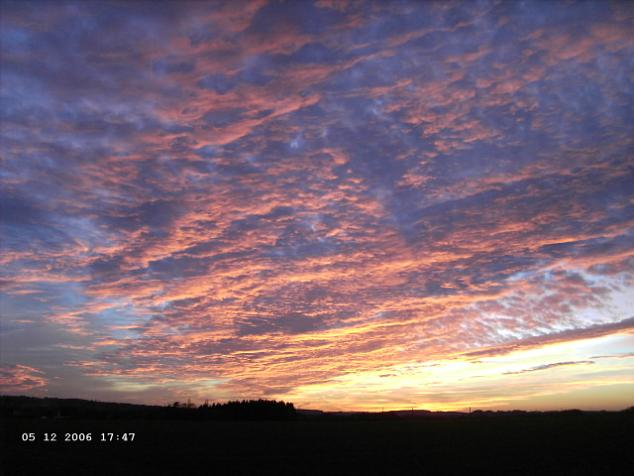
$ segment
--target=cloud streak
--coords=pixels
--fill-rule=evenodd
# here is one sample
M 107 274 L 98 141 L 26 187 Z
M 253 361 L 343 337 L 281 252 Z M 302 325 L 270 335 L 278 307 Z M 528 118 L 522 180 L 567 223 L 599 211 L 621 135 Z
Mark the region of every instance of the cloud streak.
M 591 360 L 584 360 L 580 361 L 576 361 L 558 362 L 540 365 L 535 367 L 530 368 L 512 372 L 505 372 L 505 375 L 523 374 L 523 373 L 539 371 L 551 369 L 557 367 L 563 366 L 578 365 L 583 365 L 594 364 L 595 362 Z

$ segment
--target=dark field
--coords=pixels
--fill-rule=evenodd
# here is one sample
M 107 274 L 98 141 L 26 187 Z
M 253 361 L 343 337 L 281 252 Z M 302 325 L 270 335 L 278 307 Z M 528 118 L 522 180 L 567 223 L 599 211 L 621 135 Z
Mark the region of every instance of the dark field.
M 537 475 L 634 475 L 634 453 L 632 446 L 634 431 L 634 414 L 630 412 L 614 413 L 588 413 L 471 415 L 443 418 L 403 418 L 383 420 L 346 419 L 322 419 L 275 422 L 156 420 L 87 420 L 8 418 L 2 420 L 1 475 L 100 475 L 155 474 L 163 475 L 208 474 L 246 475 L 273 474 L 321 475 L 368 474 L 394 475 L 399 474 L 453 475 L 472 474 Z M 101 432 L 136 432 L 134 442 L 99 442 Z M 66 432 L 92 433 L 93 442 L 60 442 Z M 34 432 L 39 441 L 31 443 L 20 441 L 23 432 Z M 57 433 L 59 441 L 46 443 L 41 441 L 44 433 Z

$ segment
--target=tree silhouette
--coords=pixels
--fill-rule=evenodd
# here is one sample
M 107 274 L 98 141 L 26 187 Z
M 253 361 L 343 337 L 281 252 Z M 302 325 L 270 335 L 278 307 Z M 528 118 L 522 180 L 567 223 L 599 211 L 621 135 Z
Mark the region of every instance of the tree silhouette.
M 292 403 L 286 403 L 282 401 L 276 401 L 259 399 L 255 400 L 229 401 L 225 403 L 214 403 L 210 405 L 206 403 L 198 407 L 198 412 L 203 419 L 236 420 L 290 420 L 296 418 L 296 411 Z

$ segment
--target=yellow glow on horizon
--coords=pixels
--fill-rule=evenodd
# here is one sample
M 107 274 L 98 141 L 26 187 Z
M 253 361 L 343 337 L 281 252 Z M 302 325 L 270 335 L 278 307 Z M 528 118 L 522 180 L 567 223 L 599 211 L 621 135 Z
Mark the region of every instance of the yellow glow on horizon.
M 430 361 L 389 366 L 379 370 L 353 373 L 333 378 L 329 382 L 298 387 L 290 394 L 278 396 L 294 402 L 297 406 L 330 410 L 360 410 L 375 411 L 414 408 L 441 411 L 476 409 L 559 409 L 583 407 L 589 409 L 620 409 L 634 404 L 634 356 L 630 354 L 634 346 L 634 333 L 623 333 L 582 340 L 557 343 L 537 348 L 512 352 L 507 354 L 479 359 L 468 358 Z

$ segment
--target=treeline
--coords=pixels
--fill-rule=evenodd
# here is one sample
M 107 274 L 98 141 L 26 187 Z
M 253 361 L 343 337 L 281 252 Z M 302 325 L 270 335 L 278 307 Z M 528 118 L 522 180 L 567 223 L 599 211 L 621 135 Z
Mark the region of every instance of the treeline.
M 0 417 L 14 417 L 63 419 L 176 419 L 199 420 L 291 420 L 296 418 L 297 413 L 293 404 L 280 401 L 262 400 L 253 400 L 233 401 L 222 403 L 205 404 L 197 406 L 190 403 L 182 404 L 178 402 L 167 406 L 158 406 L 103 402 L 77 399 L 70 399 L 0 396 Z
M 231 401 L 224 403 L 213 403 L 210 405 L 206 403 L 197 408 L 197 413 L 201 419 L 236 420 L 288 420 L 295 419 L 297 414 L 293 404 L 288 402 L 258 399 L 260 400 L 253 400 Z
M 203 420 L 372 420 L 415 419 L 467 419 L 550 418 L 555 417 L 564 418 L 607 413 L 634 415 L 634 407 L 630 407 L 619 412 L 569 410 L 557 411 L 523 411 L 519 410 L 503 411 L 476 410 L 471 413 L 461 412 L 433 412 L 422 410 L 411 410 L 376 412 L 324 412 L 316 410 L 297 410 L 292 403 L 270 400 L 253 400 L 231 401 L 224 403 L 208 403 L 198 406 L 191 403 L 175 402 L 166 406 L 159 406 L 104 402 L 76 399 L 43 398 L 20 396 L 0 396 L 0 418 L 97 419 Z

